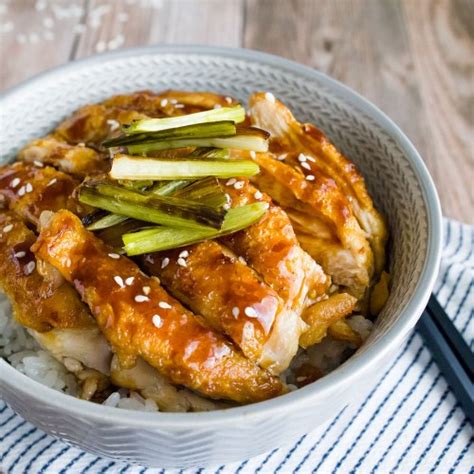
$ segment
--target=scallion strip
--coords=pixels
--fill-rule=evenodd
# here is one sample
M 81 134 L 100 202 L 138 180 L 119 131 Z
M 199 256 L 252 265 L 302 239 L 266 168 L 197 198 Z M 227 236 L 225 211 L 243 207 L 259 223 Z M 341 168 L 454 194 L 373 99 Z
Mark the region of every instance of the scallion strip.
M 262 130 L 253 128 L 247 128 L 239 131 L 236 135 L 222 138 L 200 138 L 152 141 L 149 141 L 138 144 L 128 145 L 127 149 L 130 154 L 141 155 L 154 151 L 190 147 L 200 147 L 231 148 L 245 150 L 251 150 L 259 152 L 264 152 L 268 151 L 268 134 Z
M 143 142 L 167 141 L 174 140 L 202 138 L 208 138 L 232 136 L 236 134 L 236 127 L 234 122 L 230 121 L 220 121 L 211 123 L 204 123 L 168 129 L 156 132 L 151 132 L 129 135 L 125 135 L 107 140 L 102 144 L 106 147 L 127 146 L 135 144 L 139 144 Z
M 232 107 L 224 107 L 196 113 L 173 117 L 166 118 L 144 119 L 132 122 L 130 125 L 122 127 L 122 130 L 128 135 L 147 132 L 155 132 L 180 127 L 205 123 L 224 121 L 231 121 L 235 123 L 242 123 L 245 119 L 245 110 L 241 105 Z
M 162 227 L 124 234 L 122 237 L 127 255 L 132 256 L 148 253 L 176 248 L 200 242 L 205 240 L 217 238 L 243 229 L 258 221 L 268 209 L 268 203 L 258 202 L 229 210 L 220 231 L 203 231 Z
M 87 229 L 93 231 L 101 230 L 116 226 L 123 223 L 128 220 L 130 220 L 130 218 L 116 214 L 108 214 L 106 215 L 87 226 Z M 165 181 L 158 183 L 146 193 L 151 194 L 155 194 L 164 196 L 172 194 L 179 189 L 189 185 L 189 181 L 180 180 L 182 181 Z M 140 190 L 144 187 L 154 184 L 151 180 L 147 181 L 132 181 L 124 180 L 118 182 L 128 189 L 135 189 Z M 137 183 L 137 187 L 133 187 L 133 183 Z
M 79 198 L 80 202 L 117 214 L 143 221 L 173 227 L 181 227 L 189 229 L 206 230 L 213 230 L 222 226 L 218 222 L 221 216 L 218 211 L 213 209 L 209 214 L 206 214 L 207 220 L 211 222 L 210 215 L 212 211 L 213 215 L 212 224 L 206 222 L 206 225 L 202 222 L 204 213 L 200 213 L 194 212 L 191 208 L 185 209 L 169 205 L 159 209 L 154 206 L 149 201 L 142 203 L 123 199 L 116 196 L 105 195 L 94 188 L 82 187 L 79 192 Z
M 116 214 L 108 214 L 87 227 L 87 229 L 91 231 L 95 231 L 105 229 L 116 225 L 126 221 L 128 217 Z
M 253 176 L 259 172 L 259 168 L 257 164 L 249 160 L 193 160 L 177 159 L 167 160 L 163 159 L 141 158 L 124 155 L 117 155 L 112 162 L 112 167 L 110 173 L 110 177 L 114 179 L 120 179 L 141 180 L 145 179 L 160 180 L 191 179 L 212 176 L 224 178 L 239 176 Z

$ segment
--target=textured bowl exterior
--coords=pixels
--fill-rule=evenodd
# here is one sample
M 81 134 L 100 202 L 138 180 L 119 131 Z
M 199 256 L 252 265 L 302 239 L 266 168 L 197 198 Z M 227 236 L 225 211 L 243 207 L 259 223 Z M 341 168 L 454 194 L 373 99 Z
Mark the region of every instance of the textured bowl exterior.
M 182 46 L 175 47 L 163 46 L 110 53 L 70 64 L 41 75 L 11 90 L 0 98 L 2 118 L 2 135 L 0 139 L 1 163 L 11 160 L 20 147 L 32 139 L 46 133 L 62 119 L 84 104 L 99 101 L 113 94 L 145 89 L 160 90 L 169 88 L 218 91 L 245 101 L 250 93 L 261 90 L 270 91 L 288 105 L 299 120 L 314 122 L 361 169 L 378 208 L 386 215 L 390 228 L 390 271 L 393 277 L 391 295 L 367 343 L 348 361 L 326 377 L 300 390 L 267 402 L 217 412 L 184 414 L 142 413 L 100 406 L 72 398 L 41 385 L 21 374 L 0 359 L 0 396 L 25 418 L 48 433 L 96 454 L 150 466 L 173 467 L 205 466 L 241 460 L 290 442 L 335 415 L 353 399 L 355 393 L 362 396 L 380 376 L 416 323 L 428 299 L 438 270 L 441 240 L 441 213 L 435 189 L 421 158 L 405 136 L 386 116 L 362 98 L 342 85 L 318 72 L 276 57 L 245 50 Z

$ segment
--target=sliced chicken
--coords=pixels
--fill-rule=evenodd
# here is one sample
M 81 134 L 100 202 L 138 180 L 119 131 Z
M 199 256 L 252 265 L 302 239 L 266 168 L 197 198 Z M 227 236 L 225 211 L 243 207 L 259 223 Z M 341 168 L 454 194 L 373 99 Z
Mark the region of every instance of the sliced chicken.
M 33 141 L 19 152 L 18 160 L 33 164 L 40 167 L 43 165 L 50 165 L 66 173 L 72 174 L 76 176 L 83 177 L 88 175 L 106 172 L 110 166 L 106 155 L 83 145 L 71 145 L 61 140 L 57 137 L 53 135 L 49 135 L 44 138 Z
M 63 363 L 83 381 L 83 398 L 90 398 L 91 384 L 95 384 L 95 389 L 102 389 L 106 387 L 112 354 L 109 345 L 100 332 L 88 309 L 81 301 L 77 293 L 64 279 L 48 268 L 41 267 L 30 249 L 36 239 L 35 235 L 22 221 L 18 216 L 10 212 L 0 212 L 0 286 L 12 303 L 14 319 L 26 328 L 35 339 L 58 360 Z M 85 397 L 85 391 L 90 395 Z
M 325 177 L 333 181 L 337 187 L 350 203 L 350 207 L 361 228 L 366 234 L 371 246 L 374 256 L 375 270 L 377 274 L 381 272 L 385 264 L 385 244 L 388 236 L 386 225 L 381 215 L 375 208 L 366 187 L 364 179 L 353 163 L 341 154 L 321 131 L 311 124 L 302 124 L 298 122 L 287 108 L 283 104 L 267 94 L 259 93 L 251 96 L 249 103 L 250 116 L 252 124 L 264 129 L 272 134 L 271 151 L 285 159 L 285 163 L 301 171 L 309 180 L 311 175 L 316 178 L 311 182 L 313 186 L 322 186 L 323 182 L 319 181 L 319 177 Z
M 201 314 L 212 328 L 227 335 L 241 349 L 245 356 L 273 373 L 278 374 L 287 368 L 298 347 L 298 338 L 304 325 L 296 312 L 288 308 L 275 291 L 258 278 L 254 270 L 242 262 L 226 248 L 214 241 L 208 241 L 181 249 L 146 255 L 142 260 L 146 271 L 153 275 L 157 275 L 164 286 L 177 298 L 189 307 L 196 313 Z
M 124 257 L 111 256 L 107 247 L 83 227 L 79 219 L 70 212 L 63 210 L 55 214 L 48 224 L 44 226 L 33 249 L 37 256 L 57 268 L 66 280 L 70 281 L 90 308 L 100 328 L 118 357 L 122 367 L 133 367 L 140 356 L 176 384 L 181 384 L 212 398 L 223 398 L 245 403 L 270 398 L 283 392 L 280 381 L 241 355 L 224 337 L 205 326 L 201 318 L 187 310 L 177 301 L 168 295 L 156 279 L 145 276 L 132 261 Z
M 308 330 L 300 337 L 300 345 L 305 348 L 318 343 L 325 337 L 329 329 L 335 326 L 335 334 L 340 327 L 336 323 L 352 313 L 357 302 L 356 298 L 346 293 L 333 294 L 327 299 L 316 303 L 310 307 L 303 313 L 303 318 L 308 325 Z
M 78 215 L 83 216 L 89 212 L 89 208 L 80 204 L 72 195 L 79 182 L 74 178 L 51 167 L 38 167 L 34 165 L 21 162 L 18 162 L 0 167 L 0 198 L 7 207 L 15 212 L 24 219 L 38 226 L 41 212 L 48 210 L 53 211 L 61 209 L 68 209 Z
M 227 107 L 239 104 L 235 99 L 209 92 L 194 92 L 186 91 L 168 90 L 157 93 L 150 91 L 141 91 L 125 95 L 116 95 L 104 101 L 103 105 L 107 107 L 116 107 L 133 110 L 147 115 L 151 117 L 158 117 L 180 115 L 203 111 L 218 107 Z
M 288 216 L 280 207 L 274 205 L 268 195 L 262 193 L 249 183 L 247 179 L 231 180 L 223 182 L 224 188 L 230 199 L 232 208 L 260 201 L 269 203 L 269 208 L 260 221 L 241 231 L 220 240 L 242 258 L 261 275 L 262 279 L 276 291 L 288 307 L 300 314 L 301 310 L 312 300 L 325 293 L 330 284 L 330 279 L 316 262 L 300 247 Z
M 119 134 L 121 125 L 128 124 L 135 120 L 148 117 L 134 110 L 123 109 L 116 107 L 106 107 L 100 104 L 92 104 L 81 108 L 75 112 L 72 116 L 63 121 L 55 130 L 54 135 L 70 144 L 76 145 L 80 144 L 89 146 L 93 148 L 101 148 L 102 142 L 106 139 Z

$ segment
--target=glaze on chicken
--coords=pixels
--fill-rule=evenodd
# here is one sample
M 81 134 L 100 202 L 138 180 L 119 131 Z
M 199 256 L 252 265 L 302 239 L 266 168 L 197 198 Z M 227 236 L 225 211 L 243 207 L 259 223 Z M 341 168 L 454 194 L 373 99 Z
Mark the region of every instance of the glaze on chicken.
M 259 202 L 268 203 L 268 209 L 259 221 L 236 233 L 180 248 L 147 254 L 132 259 L 120 254 L 120 240 L 110 247 L 107 230 L 94 235 L 80 222 L 94 210 L 78 201 L 78 186 L 91 176 L 105 177 L 115 152 L 104 147 L 103 141 L 119 135 L 121 127 L 139 119 L 176 116 L 239 104 L 235 99 L 210 92 L 166 91 L 159 93 L 146 91 L 114 96 L 99 104 L 86 105 L 61 122 L 55 130 L 23 147 L 15 163 L 0 167 L 0 286 L 12 301 L 14 317 L 45 348 L 81 381 L 83 399 L 99 398 L 114 386 L 130 389 L 156 401 L 163 411 L 205 410 L 268 399 L 286 392 L 285 380 L 279 378 L 304 348 L 314 349 L 327 337 L 349 342 L 352 348 L 359 347 L 363 339 L 349 322 L 354 311 L 379 313 L 388 295 L 388 275 L 384 273 L 387 230 L 383 219 L 375 208 L 361 176 L 354 164 L 338 152 L 321 131 L 312 125 L 299 123 L 284 105 L 267 93 L 251 95 L 247 123 L 270 132 L 270 149 L 265 153 L 232 150 L 232 158 L 250 158 L 258 164 L 261 172 L 250 180 L 238 177 L 219 181 L 232 208 Z M 295 368 L 311 381 L 321 376 L 320 370 L 305 363 Z M 187 149 L 152 152 L 150 156 L 179 157 L 193 150 Z

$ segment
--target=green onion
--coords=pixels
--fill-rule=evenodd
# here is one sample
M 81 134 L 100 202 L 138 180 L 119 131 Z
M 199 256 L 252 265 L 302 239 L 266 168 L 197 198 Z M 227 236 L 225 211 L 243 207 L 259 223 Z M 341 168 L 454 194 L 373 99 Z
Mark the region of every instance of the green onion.
M 108 214 L 87 227 L 87 229 L 91 231 L 95 231 L 105 229 L 109 227 L 115 226 L 123 222 L 129 218 L 121 215 L 113 214 Z
M 230 121 L 220 121 L 218 122 L 197 124 L 168 129 L 156 132 L 141 133 L 130 135 L 125 135 L 107 140 L 102 144 L 107 147 L 127 146 L 144 143 L 160 141 L 164 141 L 201 138 L 208 138 L 232 136 L 236 134 L 236 127 L 234 122 Z
M 147 132 L 156 132 L 184 126 L 223 121 L 231 121 L 235 123 L 239 123 L 245 120 L 245 110 L 241 105 L 233 107 L 226 107 L 180 116 L 166 118 L 146 119 L 135 121 L 128 125 L 122 127 L 122 130 L 128 135 Z
M 128 145 L 127 149 L 130 154 L 143 155 L 153 151 L 190 147 L 204 147 L 227 148 L 232 148 L 246 150 L 251 150 L 259 152 L 264 152 L 268 151 L 268 142 L 269 134 L 262 130 L 251 127 L 249 128 L 242 128 L 238 130 L 237 134 L 233 136 L 212 138 L 205 138 L 175 139 L 155 141 L 148 141 L 137 144 Z
M 177 190 L 173 196 L 186 199 L 192 201 L 196 201 L 208 206 L 215 208 L 222 208 L 227 202 L 226 195 L 217 179 L 213 177 L 203 179 L 189 183 L 189 185 L 179 190 Z
M 130 219 L 128 217 L 115 214 L 108 214 L 96 220 L 87 226 L 87 229 L 93 231 L 100 230 L 116 226 Z M 177 190 L 189 185 L 191 181 L 164 181 L 159 183 L 158 183 L 151 189 L 147 191 L 147 194 L 156 194 L 164 196 L 172 194 Z M 141 190 L 144 186 L 149 187 L 154 181 L 139 181 L 119 180 L 120 184 L 129 189 L 134 189 Z M 134 188 L 132 183 L 137 183 L 138 185 Z M 102 239 L 102 232 L 100 235 Z
M 144 195 L 111 185 L 100 184 L 94 187 L 86 185 L 81 186 L 79 190 L 79 201 L 110 212 L 147 222 L 175 227 L 181 227 L 191 229 L 207 229 L 220 228 L 225 216 L 225 210 L 212 208 L 193 201 L 187 201 L 183 199 L 171 198 L 161 198 L 155 195 L 151 196 Z
M 239 176 L 251 176 L 259 173 L 259 168 L 257 164 L 249 160 L 196 160 L 174 159 L 170 160 L 162 159 L 142 158 L 132 157 L 125 155 L 117 155 L 113 160 L 110 175 L 112 179 L 120 179 L 141 180 L 145 179 L 160 180 L 191 179 L 212 176 L 224 178 Z
M 153 181 L 151 180 L 136 181 L 126 180 L 119 180 L 118 184 L 122 185 L 123 186 L 128 189 L 139 191 L 142 191 L 149 187 L 153 185 Z
M 122 237 L 127 255 L 132 256 L 176 248 L 207 240 L 217 238 L 238 231 L 247 227 L 259 220 L 268 208 L 268 203 L 258 202 L 244 206 L 230 209 L 227 214 L 221 229 L 219 231 L 180 229 L 164 227 L 153 228 L 131 233 L 124 234 Z
M 148 192 L 148 194 L 153 194 L 165 196 L 166 195 L 172 195 L 177 191 L 189 185 L 193 181 L 185 180 L 175 180 L 173 181 L 162 181 L 155 184 Z

